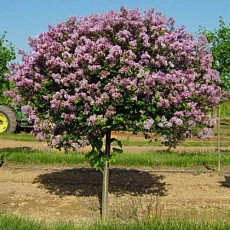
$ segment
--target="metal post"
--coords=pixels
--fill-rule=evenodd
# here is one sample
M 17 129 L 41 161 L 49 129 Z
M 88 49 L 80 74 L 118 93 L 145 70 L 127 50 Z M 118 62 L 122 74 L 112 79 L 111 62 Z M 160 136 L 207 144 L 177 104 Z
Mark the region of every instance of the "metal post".
M 220 171 L 221 165 L 221 159 L 220 144 L 220 109 L 221 111 L 220 106 L 219 104 L 218 109 L 218 117 L 217 132 L 217 144 L 218 160 L 218 171 Z
M 107 222 L 108 218 L 108 200 L 109 188 L 108 190 L 109 184 L 109 163 L 107 159 L 106 160 L 104 164 L 103 178 L 102 195 L 102 222 L 105 223 Z M 106 143 L 105 150 L 106 156 L 110 157 L 111 140 L 110 142 L 111 136 L 111 131 L 108 131 L 106 134 Z

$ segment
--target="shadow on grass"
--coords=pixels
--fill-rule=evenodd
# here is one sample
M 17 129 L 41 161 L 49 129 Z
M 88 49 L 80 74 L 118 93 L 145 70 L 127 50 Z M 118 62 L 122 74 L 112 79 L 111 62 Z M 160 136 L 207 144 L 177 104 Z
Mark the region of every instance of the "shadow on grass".
M 50 193 L 55 194 L 59 196 L 69 196 L 67 195 L 84 196 L 88 197 L 91 196 L 98 196 L 99 201 L 101 197 L 102 185 L 102 173 L 93 169 L 89 168 L 83 168 L 75 169 L 69 169 L 61 171 L 43 174 L 35 178 L 34 183 L 39 183 L 39 187 L 47 189 Z M 113 168 L 115 169 L 110 169 L 109 184 L 109 192 L 114 194 L 118 196 L 126 194 L 136 195 L 149 194 L 163 196 L 166 191 L 164 182 L 160 182 L 165 178 L 162 176 L 152 174 L 148 172 L 130 169 L 117 169 Z
M 3 159 L 3 162 L 5 162 L 7 158 L 7 162 L 9 159 L 10 155 L 14 154 L 17 153 L 15 154 L 28 153 L 33 153 L 37 152 L 33 149 L 29 147 L 6 147 L 8 148 L 4 148 L 0 149 L 0 159 Z
M 23 147 L 9 147 L 0 149 L 0 153 L 8 153 L 23 152 L 28 152 L 33 153 L 31 152 L 36 152 L 36 150 L 30 147 L 25 146 Z
M 223 187 L 225 187 L 230 188 L 230 176 L 225 176 L 225 181 L 222 181 L 220 182 Z

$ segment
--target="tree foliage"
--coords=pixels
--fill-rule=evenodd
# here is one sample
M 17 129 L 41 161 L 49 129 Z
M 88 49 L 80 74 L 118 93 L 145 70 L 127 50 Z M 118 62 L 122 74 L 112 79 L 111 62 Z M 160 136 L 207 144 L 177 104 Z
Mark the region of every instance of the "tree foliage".
M 220 17 L 219 24 L 219 28 L 214 30 L 215 31 L 209 31 L 205 29 L 201 29 L 200 33 L 203 33 L 207 38 L 211 48 L 213 57 L 213 68 L 219 71 L 222 82 L 221 86 L 224 91 L 230 91 L 230 28 L 228 24 L 227 26 L 222 17 Z
M 6 104 L 8 103 L 10 98 L 5 96 L 4 93 L 7 90 L 9 90 L 9 81 L 5 79 L 5 74 L 8 72 L 9 68 L 9 62 L 15 59 L 15 53 L 13 45 L 6 40 L 6 32 L 4 32 L 3 35 L 0 36 L 0 103 L 2 104 Z
M 23 100 L 29 105 L 24 107 L 24 112 L 30 113 L 30 119 L 35 122 L 34 131 L 38 139 L 48 139 L 50 146 L 58 148 L 72 148 L 76 149 L 82 146 L 92 145 L 93 149 L 89 156 L 92 164 L 97 167 L 100 161 L 106 156 L 102 150 L 103 138 L 108 131 L 115 130 L 124 130 L 147 133 L 154 132 L 160 135 L 168 147 L 174 147 L 186 138 L 200 131 L 199 136 L 209 136 L 210 130 L 202 127 L 211 127 L 216 121 L 206 114 L 218 104 L 221 96 L 220 79 L 217 71 L 212 69 L 212 56 L 205 37 L 201 35 L 198 40 L 185 31 L 185 27 L 175 28 L 173 18 L 168 19 L 159 13 L 149 10 L 143 15 L 137 10 L 128 10 L 122 7 L 120 12 L 111 11 L 107 13 L 80 18 L 71 17 L 67 22 L 61 23 L 54 27 L 49 25 L 48 31 L 40 34 L 38 38 L 30 39 L 31 52 L 27 54 L 22 52 L 22 64 L 12 66 L 10 79 L 15 82 L 15 91 L 7 93 L 15 98 L 15 102 Z

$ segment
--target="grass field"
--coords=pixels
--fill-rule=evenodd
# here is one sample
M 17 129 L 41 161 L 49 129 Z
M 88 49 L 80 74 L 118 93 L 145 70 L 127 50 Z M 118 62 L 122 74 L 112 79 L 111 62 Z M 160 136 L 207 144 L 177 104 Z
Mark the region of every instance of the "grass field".
M 3 230 L 63 230 L 180 230 L 178 229 L 185 230 L 225 230 L 230 229 L 230 224 L 225 222 L 209 222 L 201 221 L 199 222 L 194 220 L 182 219 L 154 220 L 145 220 L 140 222 L 132 223 L 128 223 L 112 222 L 104 224 L 98 222 L 92 224 L 80 226 L 75 226 L 74 224 L 57 222 L 47 225 L 41 222 L 40 222 L 25 218 L 22 218 L 15 216 L 0 215 L 0 228 Z
M 120 154 L 115 157 L 115 161 L 111 166 L 134 167 L 146 167 L 154 169 L 167 167 L 168 168 L 182 167 L 189 169 L 198 169 L 203 166 L 204 162 L 209 165 L 213 165 L 213 167 L 217 167 L 217 156 L 216 152 L 205 152 L 201 154 L 200 152 L 188 152 L 180 153 L 164 151 L 148 151 L 140 154 L 134 153 Z M 48 153 L 44 151 L 32 150 L 28 150 L 26 151 L 20 148 L 16 150 L 14 149 L 0 150 L 0 155 L 4 158 L 7 163 L 20 164 L 35 164 L 46 165 L 44 164 L 53 165 L 59 165 L 72 166 L 83 165 L 89 166 L 86 159 L 84 154 L 79 154 L 75 152 L 68 154 L 64 154 L 61 152 L 54 152 Z M 226 151 L 221 154 L 221 165 L 227 167 L 230 165 L 230 151 Z

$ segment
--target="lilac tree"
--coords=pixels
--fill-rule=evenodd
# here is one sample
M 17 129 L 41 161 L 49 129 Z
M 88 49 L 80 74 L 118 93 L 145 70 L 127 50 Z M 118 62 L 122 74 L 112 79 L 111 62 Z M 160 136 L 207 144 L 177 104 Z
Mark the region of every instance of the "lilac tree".
M 122 147 L 120 142 L 110 138 L 111 130 L 122 130 L 147 133 L 153 132 L 161 135 L 166 145 L 173 148 L 185 138 L 198 133 L 201 137 L 210 135 L 210 129 L 216 121 L 209 115 L 209 111 L 218 104 L 221 96 L 220 81 L 217 71 L 212 69 L 212 55 L 204 36 L 195 39 L 192 35 L 186 32 L 184 27 L 175 28 L 173 18 L 169 19 L 151 9 L 147 11 L 142 15 L 139 10 L 128 10 L 122 7 L 120 12 L 111 11 L 107 13 L 80 18 L 71 17 L 67 22 L 61 23 L 54 27 L 49 26 L 48 31 L 40 34 L 38 38 L 31 38 L 29 44 L 33 50 L 28 54 L 22 52 L 22 64 L 12 66 L 10 79 L 15 82 L 15 91 L 7 93 L 14 97 L 16 102 L 24 101 L 28 105 L 23 108 L 30 115 L 30 119 L 34 121 L 34 132 L 39 140 L 48 139 L 50 147 L 70 149 L 69 148 L 77 149 L 82 146 L 91 145 L 93 150 L 87 155 L 93 166 L 104 171 L 112 153 L 121 150 L 117 148 L 110 154 L 111 141 L 117 141 L 118 146 Z M 103 150 L 103 139 L 106 135 L 106 151 Z

